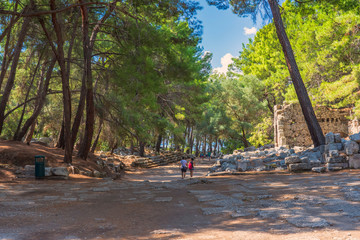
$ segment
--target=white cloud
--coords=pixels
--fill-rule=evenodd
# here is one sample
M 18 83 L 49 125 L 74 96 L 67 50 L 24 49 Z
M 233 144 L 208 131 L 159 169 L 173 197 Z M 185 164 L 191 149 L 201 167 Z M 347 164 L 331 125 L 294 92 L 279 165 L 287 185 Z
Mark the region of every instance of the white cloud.
M 251 35 L 256 34 L 257 30 L 255 27 L 250 28 L 244 27 L 244 31 L 245 35 Z
M 226 73 L 228 69 L 228 65 L 229 65 L 233 62 L 231 58 L 234 58 L 234 56 L 233 56 L 229 53 L 225 54 L 221 59 L 221 65 L 223 66 L 216 68 L 213 69 L 214 72 L 223 73 L 225 74 Z

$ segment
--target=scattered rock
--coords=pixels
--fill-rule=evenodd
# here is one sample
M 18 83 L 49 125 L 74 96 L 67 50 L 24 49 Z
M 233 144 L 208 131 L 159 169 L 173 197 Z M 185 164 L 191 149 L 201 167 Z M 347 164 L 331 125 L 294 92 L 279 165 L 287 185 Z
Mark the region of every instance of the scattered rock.
M 55 167 L 50 169 L 52 170 L 51 171 L 54 176 L 61 176 L 68 177 L 69 175 L 69 173 L 66 167 Z
M 45 167 L 45 177 L 47 177 L 52 176 L 52 172 L 51 167 Z
M 101 178 L 102 175 L 99 171 L 95 170 L 93 172 L 93 176 L 97 178 Z
M 350 140 L 351 140 L 357 143 L 360 143 L 360 134 L 358 133 L 356 134 L 354 134 L 349 136 Z
M 306 163 L 297 163 L 293 164 L 289 164 L 289 171 L 295 171 L 310 170 L 311 168 L 310 164 Z
M 313 167 L 312 170 L 314 172 L 321 173 L 326 171 L 326 168 L 324 167 Z
M 350 141 L 346 141 L 344 145 L 345 152 L 347 155 L 351 155 L 355 154 L 359 152 L 359 146 L 356 142 L 349 140 Z
M 290 157 L 286 157 L 285 160 L 285 164 L 290 165 L 288 164 L 293 164 L 300 163 L 303 161 L 297 156 L 288 156 Z
M 360 169 L 360 154 L 355 154 L 353 155 L 348 157 L 349 165 L 350 168 L 359 169 Z

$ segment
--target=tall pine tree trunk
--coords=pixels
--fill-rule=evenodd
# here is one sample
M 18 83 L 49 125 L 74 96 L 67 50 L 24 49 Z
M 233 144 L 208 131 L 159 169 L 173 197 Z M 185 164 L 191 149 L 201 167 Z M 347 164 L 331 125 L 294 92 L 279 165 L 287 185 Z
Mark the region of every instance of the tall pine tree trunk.
M 199 142 L 200 142 L 198 137 L 196 137 L 195 153 L 195 156 L 198 157 L 199 155 Z
M 65 144 L 64 129 L 64 120 L 63 120 L 61 125 L 61 129 L 60 129 L 58 138 L 56 146 L 57 148 L 61 148 L 63 149 L 65 148 Z
M 162 140 L 162 136 L 163 135 L 159 134 L 157 139 L 155 151 L 158 153 L 160 153 L 161 144 Z
M 32 137 L 34 133 L 36 125 L 36 121 L 34 121 L 30 127 L 30 128 L 25 138 L 25 141 L 24 142 L 28 145 L 29 145 L 32 139 Z
M 306 89 L 300 74 L 289 40 L 285 31 L 278 4 L 278 0 L 268 0 L 270 5 L 273 16 L 274 22 L 276 29 L 277 35 L 283 50 L 290 75 L 292 79 L 296 93 L 300 103 L 301 108 L 313 142 L 315 147 L 325 144 L 325 139 L 321 128 L 318 122 L 316 117 L 310 100 Z
M 92 52 L 96 39 L 98 33 L 102 25 L 110 15 L 115 8 L 116 4 L 116 0 L 115 2 L 111 3 L 108 10 L 106 12 L 94 27 L 90 38 L 89 35 L 89 28 L 88 7 L 83 5 L 80 8 L 82 16 L 83 47 L 84 61 L 84 74 L 86 78 L 86 85 L 87 89 L 86 96 L 86 118 L 85 133 L 84 140 L 77 155 L 83 159 L 86 159 L 88 154 L 90 150 L 94 129 L 95 117 L 94 94 L 93 87 L 92 70 L 91 63 L 92 56 Z M 84 1 L 80 0 L 80 4 Z
M 141 141 L 139 141 L 139 155 L 142 157 L 144 157 L 145 153 L 145 143 Z

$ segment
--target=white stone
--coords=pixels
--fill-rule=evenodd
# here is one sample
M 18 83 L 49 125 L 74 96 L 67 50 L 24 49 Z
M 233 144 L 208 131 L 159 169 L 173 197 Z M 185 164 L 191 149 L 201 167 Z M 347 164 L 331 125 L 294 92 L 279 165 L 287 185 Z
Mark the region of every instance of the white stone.
M 326 170 L 326 168 L 324 167 L 313 167 L 312 170 L 314 172 L 318 172 L 319 173 L 327 171 Z
M 359 152 L 359 145 L 355 142 L 350 140 L 348 141 L 344 144 L 345 153 L 348 155 L 352 155 L 355 154 Z
M 51 171 L 53 175 L 58 176 L 67 176 L 65 177 L 69 176 L 69 173 L 66 167 L 53 167 L 55 168 L 51 168 Z
M 53 176 L 52 175 L 51 167 L 45 167 L 45 177 Z
M 360 154 L 355 154 L 349 157 L 349 167 L 352 168 L 356 169 L 360 169 Z

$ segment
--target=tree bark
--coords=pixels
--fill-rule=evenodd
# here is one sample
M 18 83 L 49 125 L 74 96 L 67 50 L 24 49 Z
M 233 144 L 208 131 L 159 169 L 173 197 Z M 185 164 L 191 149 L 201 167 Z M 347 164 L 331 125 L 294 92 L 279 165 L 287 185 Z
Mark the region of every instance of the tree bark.
M 325 139 L 321 128 L 318 122 L 316 117 L 310 100 L 306 89 L 300 74 L 289 40 L 285 31 L 278 4 L 276 0 L 268 0 L 270 5 L 273 16 L 274 22 L 276 29 L 277 35 L 283 50 L 290 75 L 295 88 L 306 123 L 315 147 L 325 144 Z
M 216 154 L 218 143 L 218 139 L 216 137 L 215 141 L 214 152 L 214 154 Z
M 242 136 L 241 137 L 244 144 L 245 149 L 246 148 L 249 147 L 248 140 L 247 142 L 246 134 L 244 128 L 242 128 Z
M 51 19 L 57 39 L 56 42 L 57 45 L 56 48 L 45 25 L 44 20 L 40 18 L 39 20 L 47 38 L 50 45 L 55 55 L 60 68 L 60 72 L 62 84 L 63 102 L 63 125 L 64 147 L 65 151 L 64 158 L 64 162 L 68 163 L 72 162 L 71 127 L 71 94 L 70 89 L 68 72 L 66 68 L 64 52 L 64 41 L 62 36 L 63 34 L 60 23 L 58 21 L 56 11 L 56 7 L 55 0 L 50 0 L 50 9 L 53 11 L 51 15 Z M 62 130 L 60 136 L 60 138 L 62 134 Z
M 162 140 L 162 136 L 163 135 L 159 134 L 157 140 L 155 150 L 157 153 L 160 153 L 161 144 Z
M 139 153 L 140 157 L 144 157 L 145 149 L 145 143 L 141 141 L 139 141 Z
M 63 119 L 61 126 L 60 132 L 59 133 L 58 140 L 56 146 L 57 148 L 61 148 L 64 149 L 65 147 L 64 129 L 64 121 Z
M 4 118 L 6 106 L 9 99 L 10 94 L 14 84 L 17 67 L 20 56 L 21 50 L 30 24 L 30 20 L 29 18 L 25 18 L 22 25 L 20 32 L 18 36 L 18 40 L 16 46 L 14 50 L 14 55 L 7 83 L 2 96 L 0 104 L 0 135 L 2 131 L 5 118 Z
M 31 142 L 34 131 L 35 131 L 36 121 L 34 121 L 30 127 L 30 128 L 25 138 L 25 141 L 24 142 L 28 145 L 30 145 L 30 141 Z
M 189 145 L 190 149 L 190 154 L 192 154 L 193 150 L 194 139 L 193 132 L 193 127 L 191 128 L 190 137 L 190 141 Z
M 200 156 L 199 155 L 199 140 L 197 137 L 196 139 L 195 154 L 196 157 Z
M 93 88 L 93 84 L 91 62 L 93 49 L 96 38 L 101 26 L 110 15 L 115 8 L 116 1 L 110 5 L 110 6 L 107 12 L 103 16 L 97 23 L 93 29 L 90 38 L 89 36 L 89 26 L 88 11 L 87 6 L 83 5 L 80 8 L 82 16 L 83 47 L 84 61 L 84 73 L 86 80 L 86 85 L 87 89 L 86 96 L 86 120 L 84 141 L 83 142 L 78 153 L 79 157 L 85 160 L 90 150 L 94 130 L 95 116 L 94 95 Z M 80 4 L 84 1 L 80 0 Z
M 90 152 L 94 153 L 99 139 L 102 129 L 103 123 L 103 121 L 104 120 L 100 119 L 99 130 L 98 128 L 98 133 L 94 141 L 91 149 Z

